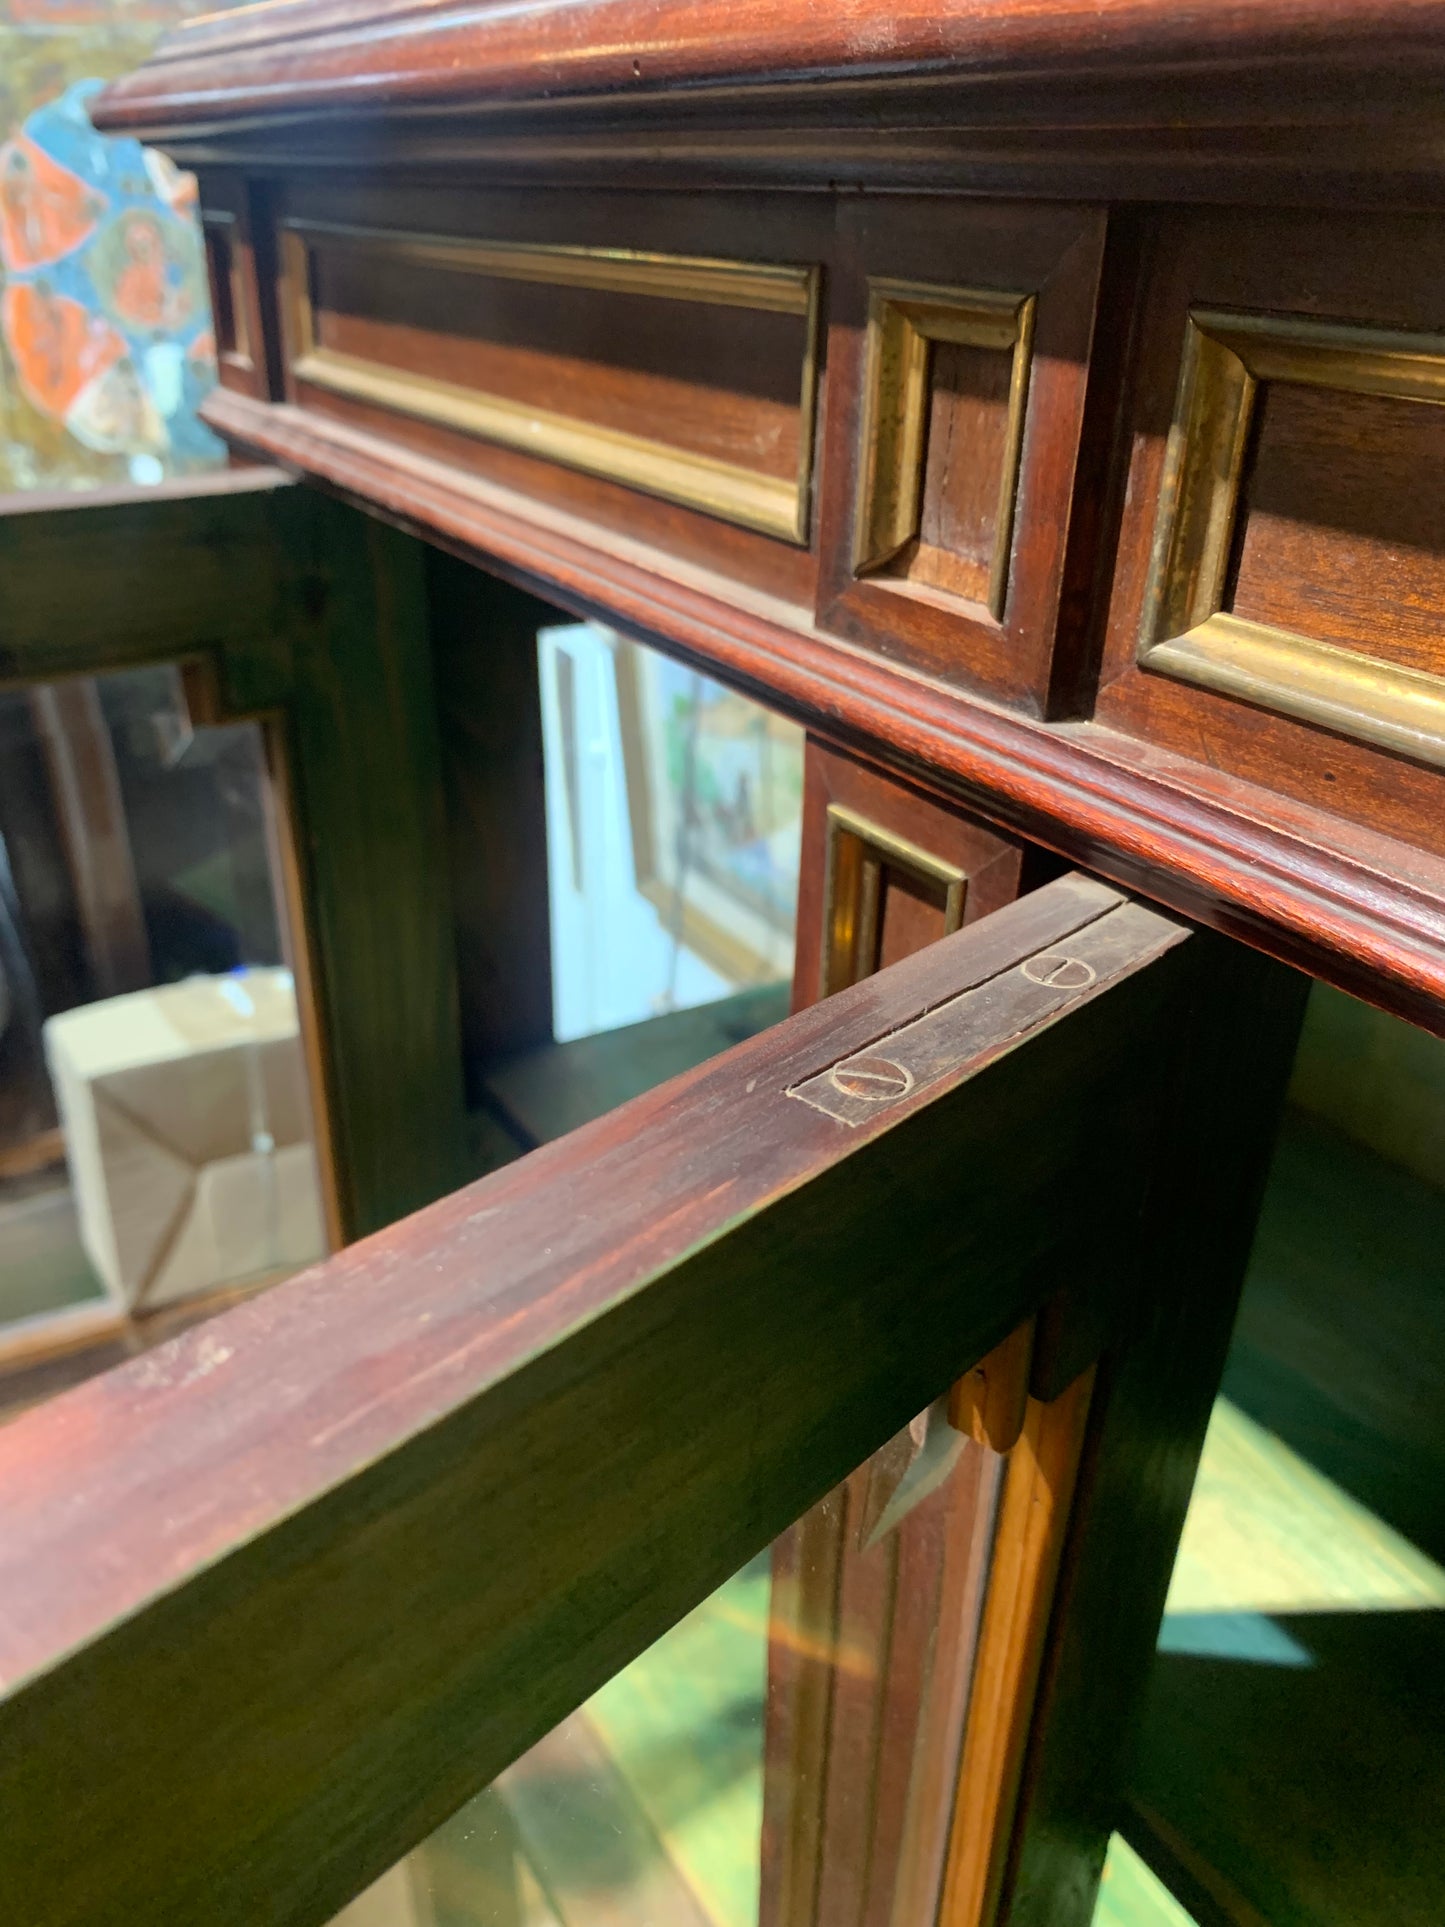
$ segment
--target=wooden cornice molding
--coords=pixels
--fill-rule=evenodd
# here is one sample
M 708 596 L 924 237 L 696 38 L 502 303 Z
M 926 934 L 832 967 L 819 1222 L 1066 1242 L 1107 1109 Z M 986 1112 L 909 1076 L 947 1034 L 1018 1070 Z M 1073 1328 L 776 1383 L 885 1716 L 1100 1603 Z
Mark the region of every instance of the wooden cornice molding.
M 1357 161 L 1375 173 L 1429 170 L 1445 68 L 1445 0 L 1221 0 L 1213 6 L 1180 7 L 1167 0 L 956 0 L 897 8 L 856 0 L 820 7 L 811 0 L 584 0 L 448 7 L 435 0 L 359 6 L 352 0 L 258 0 L 257 4 L 196 18 L 172 32 L 143 69 L 110 87 L 94 108 L 97 125 L 185 147 L 222 136 L 245 147 L 263 129 L 285 128 L 284 145 L 323 139 L 354 152 L 355 123 L 404 125 L 423 153 L 455 153 L 458 115 L 479 135 L 504 123 L 517 139 L 619 140 L 629 126 L 664 134 L 681 113 L 692 141 L 719 129 L 717 162 L 738 161 L 739 129 L 750 129 L 756 149 L 793 152 L 821 134 L 845 175 L 856 168 L 844 130 L 868 142 L 879 127 L 970 131 L 956 170 L 998 149 L 1018 169 L 1035 153 L 1116 158 L 1144 145 L 1157 160 L 1193 131 L 1212 145 L 1220 129 L 1248 130 L 1252 162 L 1297 167 L 1323 129 L 1373 135 Z M 911 162 L 918 178 L 941 158 L 926 142 Z

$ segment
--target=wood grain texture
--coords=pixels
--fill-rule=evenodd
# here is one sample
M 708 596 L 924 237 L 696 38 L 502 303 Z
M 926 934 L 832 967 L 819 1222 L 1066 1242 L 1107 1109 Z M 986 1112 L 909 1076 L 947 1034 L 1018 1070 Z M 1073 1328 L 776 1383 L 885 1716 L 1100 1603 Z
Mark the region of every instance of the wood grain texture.
M 1237 559 L 1228 609 L 1239 616 L 1357 650 L 1384 661 L 1439 675 L 1445 672 L 1445 645 L 1439 612 L 1445 597 L 1445 410 L 1416 402 L 1268 383 L 1258 404 L 1255 446 L 1241 501 Z
M 246 122 L 268 141 L 267 118 L 322 110 L 355 132 L 366 120 L 373 154 L 379 120 L 413 108 L 470 106 L 492 115 L 542 109 L 540 133 L 550 147 L 559 114 L 605 99 L 611 120 L 628 115 L 648 133 L 655 165 L 660 132 L 677 146 L 698 145 L 700 107 L 712 91 L 727 101 L 727 122 L 764 122 L 752 158 L 777 167 L 781 147 L 836 181 L 848 140 L 861 123 L 873 170 L 920 165 L 915 129 L 931 120 L 967 118 L 970 137 L 946 157 L 955 177 L 1014 178 L 1035 164 L 1045 143 L 1009 140 L 1010 132 L 1041 128 L 1064 131 L 1054 175 L 1112 162 L 1116 180 L 1132 157 L 1148 157 L 1131 171 L 1145 191 L 1180 191 L 1203 157 L 1189 153 L 1190 134 L 1202 132 L 1217 173 L 1231 164 L 1250 193 L 1251 167 L 1241 163 L 1242 131 L 1254 149 L 1252 192 L 1259 193 L 1261 158 L 1292 181 L 1353 170 L 1366 175 L 1430 169 L 1428 142 L 1422 134 L 1438 83 L 1442 18 L 1438 0 L 1364 0 L 1346 10 L 1306 0 L 1181 11 L 1160 0 L 957 0 L 945 8 L 882 9 L 866 0 L 820 11 L 807 0 L 738 7 L 667 0 L 641 14 L 626 0 L 562 7 L 473 5 L 450 11 L 421 0 L 377 13 L 329 0 L 186 26 L 132 79 L 110 89 L 98 111 L 101 124 L 149 137 L 197 128 L 213 141 L 217 123 Z M 831 116 L 834 124 L 810 151 L 808 141 L 780 140 L 778 128 Z M 670 88 L 686 94 L 689 132 L 680 143 L 667 115 Z M 1323 153 L 1306 133 L 1326 121 L 1355 137 Z M 889 118 L 916 137 L 890 153 Z M 1374 119 L 1374 153 L 1358 136 Z M 726 139 L 708 142 L 713 164 Z M 516 154 L 514 127 L 502 150 Z
M 805 749 L 802 842 L 792 1008 L 803 1009 L 830 988 L 839 988 L 869 974 L 883 963 L 901 960 L 946 933 L 938 891 L 921 900 L 907 896 L 905 872 L 883 861 L 873 954 L 863 957 L 854 943 L 842 959 L 827 955 L 840 934 L 829 923 L 836 906 L 829 902 L 830 809 L 841 806 L 860 827 L 870 826 L 963 875 L 963 923 L 989 915 L 1018 895 L 1024 854 L 1017 844 L 999 835 L 945 799 L 809 737 Z
M 291 479 L 272 466 L 149 487 L 0 498 L 0 680 L 30 682 L 79 673 L 96 673 L 234 646 L 243 647 L 267 627 L 281 625 L 284 564 L 274 539 L 276 497 L 287 490 Z
M 227 385 L 264 399 L 270 395 L 269 324 L 262 300 L 262 288 L 269 260 L 270 236 L 267 219 L 254 220 L 251 187 L 243 173 L 212 169 L 208 172 L 201 216 L 211 288 L 219 379 Z
M 998 1460 L 981 1450 L 966 1451 L 944 1483 L 874 1544 L 870 1529 L 918 1448 L 911 1426 L 842 1483 L 776 1544 L 766 1733 L 761 1920 L 764 1927 L 802 1927 L 805 1922 L 872 1927 L 933 1912 L 942 1871 L 949 1802 L 999 1474 Z M 837 902 L 849 888 L 828 845 L 831 810 L 953 870 L 963 878 L 964 923 L 994 914 L 1020 890 L 1024 853 L 947 802 L 809 739 L 805 755 L 804 813 L 794 1003 L 796 1009 L 942 937 L 941 904 L 908 896 L 901 870 L 884 863 L 871 946 L 858 942 Z
M 1042 715 L 1047 705 L 1104 236 L 1104 220 L 1099 209 L 875 196 L 840 199 L 836 258 L 830 278 L 827 412 L 820 482 L 818 628 L 957 687 L 990 695 Z M 866 328 L 872 284 L 895 279 L 1034 299 L 1010 548 L 1002 570 L 1001 620 L 991 612 L 989 590 L 971 604 L 909 566 L 907 572 L 855 575 L 859 497 L 865 488 L 871 427 L 865 392 L 870 383 Z M 997 510 L 1001 478 L 998 441 L 973 435 L 949 465 L 966 464 Z M 928 475 L 936 489 L 941 481 L 937 435 L 927 444 Z M 939 504 L 924 491 L 927 532 L 937 543 Z
M 1225 773 L 1203 761 L 1089 724 L 1050 725 L 944 690 L 840 648 L 789 609 L 732 590 L 714 574 L 668 565 L 654 551 L 615 537 L 603 541 L 575 518 L 478 482 L 460 492 L 441 467 L 389 448 L 379 439 L 289 408 L 264 409 L 226 392 L 208 403 L 209 420 L 239 445 L 289 461 L 395 519 L 578 612 L 623 623 L 806 721 L 814 733 L 941 784 L 1000 828 L 1033 838 L 1066 856 L 1435 1031 L 1445 1030 L 1445 865 L 1399 839 L 1355 829 L 1345 818 L 1296 801 L 1287 791 L 1298 770 L 1263 758 Z
M 544 604 L 435 550 L 425 552 L 425 569 L 445 801 L 450 894 L 455 933 L 462 1033 L 470 1091 L 486 1058 L 545 1045 L 552 1036 L 552 993 L 542 730 L 538 676 L 537 632 L 557 615 Z
M 1256 212 L 1248 214 L 1201 213 L 1145 223 L 1147 262 L 1137 345 L 1124 408 L 1128 499 L 1113 564 L 1095 720 L 1148 741 L 1151 751 L 1185 755 L 1227 778 L 1273 790 L 1281 823 L 1290 805 L 1330 814 L 1438 857 L 1443 851 L 1440 771 L 1256 704 L 1139 667 L 1145 590 L 1161 498 L 1166 446 L 1192 310 L 1341 325 L 1343 334 L 1428 335 L 1439 325 L 1437 291 L 1445 263 L 1438 222 L 1421 214 L 1368 219 Z M 1445 409 L 1268 380 L 1247 449 L 1229 582 L 1242 616 L 1256 615 L 1318 640 L 1419 668 L 1431 617 L 1415 605 L 1429 602 L 1445 537 L 1430 477 L 1445 445 Z M 1419 865 L 1402 858 L 1395 866 L 1405 874 Z
M 1010 1455 L 1004 1479 L 971 1688 L 954 1806 L 950 1850 L 939 1911 L 940 1927 L 991 1927 L 996 1917 L 1025 1752 L 1031 1734 L 1038 1677 L 1042 1665 L 1057 1576 L 1066 1538 L 1093 1383 L 1091 1367 L 1053 1401 L 1028 1400 L 1020 1436 Z
M 1189 1022 L 1158 1149 L 1160 1159 L 1136 1246 L 1138 1286 L 1126 1291 L 1118 1334 L 1099 1366 L 1002 1891 L 998 1927 L 1089 1927 L 1111 1829 L 1117 1823 L 1127 1749 L 1138 1713 L 1198 1458 L 1226 1351 L 1307 990 L 1305 981 L 1236 945 L 1212 944 L 1206 993 Z
M 26 1416 L 0 1433 L 3 1550 L 0 1897 L 40 1927 L 68 1922 L 321 1922 L 746 1559 L 1026 1314 L 1062 1265 L 1107 1274 L 1131 1212 L 1197 947 L 1180 927 L 1081 879 L 1066 879 L 153 1353 Z M 968 1054 L 856 1129 L 786 1094 L 801 1079 L 954 997 Z M 1100 961 L 1097 986 L 1057 1003 L 1015 965 L 1059 940 Z M 137 1786 L 163 1826 L 135 1825 Z
M 376 1229 L 448 1190 L 464 1176 L 458 994 L 423 548 L 411 538 L 320 496 L 311 496 L 289 557 L 299 571 L 282 723 L 299 855 L 343 1224 L 348 1237 Z M 244 675 L 229 672 L 225 680 L 233 705 L 247 706 Z
M 306 378 L 317 362 L 307 345 L 305 255 L 299 232 L 283 255 L 276 302 L 285 323 L 288 401 L 303 403 L 309 414 L 353 425 L 455 468 L 464 487 L 474 479 L 514 488 L 587 518 L 616 538 L 651 543 L 693 565 L 726 572 L 742 585 L 806 606 L 812 602 L 816 560 L 807 543 L 762 533 L 646 491 L 624 477 L 570 467 L 533 443 L 524 406 L 510 440 L 467 431 L 460 417 L 426 418 L 362 393 L 344 393 Z M 520 328 L 502 358 L 539 385 L 536 392 L 573 417 L 595 415 L 665 443 L 676 432 L 680 457 L 706 417 L 713 449 L 735 463 L 762 414 L 776 420 L 772 367 L 747 375 L 735 354 L 715 356 L 698 340 L 691 370 L 685 359 L 692 333 L 677 334 L 674 318 L 660 338 L 633 343 L 635 316 L 623 328 L 588 326 L 598 291 L 563 286 L 546 298 L 570 313 L 537 337 Z M 416 188 L 388 179 L 361 192 L 342 181 L 301 176 L 281 185 L 278 216 L 302 230 L 363 227 L 398 236 L 444 237 L 442 249 L 552 247 L 598 251 L 593 266 L 614 256 L 697 257 L 699 235 L 697 202 L 685 194 L 627 195 L 600 188 L 587 193 L 466 191 L 451 183 Z M 831 201 L 783 193 L 760 205 L 756 197 L 719 195 L 708 202 L 707 246 L 712 260 L 801 272 L 825 260 L 833 223 Z M 399 330 L 414 367 L 481 376 L 462 301 L 455 296 L 437 321 L 454 340 L 428 340 L 428 331 Z M 708 327 L 714 342 L 719 324 L 739 343 L 757 321 L 783 328 L 792 343 L 791 412 L 796 429 L 801 420 L 805 316 L 760 313 L 718 304 Z M 543 287 L 452 276 L 472 284 L 526 297 L 529 320 L 546 311 Z M 575 350 L 571 380 L 544 349 L 560 333 Z M 650 413 L 636 404 L 650 362 L 652 375 L 670 377 L 653 395 Z M 355 300 L 363 315 L 382 305 L 385 290 L 364 294 L 372 263 Z M 811 432 L 790 438 L 800 471 L 814 444 Z M 812 486 L 804 489 L 802 533 L 810 526 Z M 754 479 L 769 493 L 790 485 L 758 474 Z M 644 306 L 672 312 L 672 300 L 648 300 Z M 393 285 L 390 312 L 401 304 Z M 737 393 L 750 380 L 757 393 Z

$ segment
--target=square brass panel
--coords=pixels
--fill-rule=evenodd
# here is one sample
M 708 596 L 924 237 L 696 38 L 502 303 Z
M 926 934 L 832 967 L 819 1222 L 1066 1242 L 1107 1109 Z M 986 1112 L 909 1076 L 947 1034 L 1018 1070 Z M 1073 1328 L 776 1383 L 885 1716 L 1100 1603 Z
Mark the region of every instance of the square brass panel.
M 920 532 L 933 345 L 943 343 L 1012 353 L 1005 448 L 1001 468 L 987 603 L 996 621 L 1003 618 L 1036 303 L 1031 295 L 983 290 L 967 290 L 888 280 L 871 281 L 863 423 L 863 460 L 855 530 L 854 569 L 860 574 L 882 568 Z
M 820 995 L 825 997 L 872 974 L 877 969 L 882 935 L 882 906 L 886 874 L 891 871 L 906 877 L 935 901 L 942 916 L 942 935 L 950 934 L 962 926 L 967 886 L 965 871 L 842 804 L 828 804 L 822 959 Z

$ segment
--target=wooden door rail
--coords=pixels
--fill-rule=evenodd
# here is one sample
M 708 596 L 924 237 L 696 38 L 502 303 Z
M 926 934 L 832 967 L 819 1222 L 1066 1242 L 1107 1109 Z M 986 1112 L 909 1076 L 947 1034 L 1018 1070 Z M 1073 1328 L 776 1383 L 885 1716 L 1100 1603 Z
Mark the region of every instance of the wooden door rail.
M 1069 876 L 176 1340 L 29 1413 L 0 1435 L 0 1917 L 42 1927 L 320 1923 L 730 1574 L 1061 1287 L 1087 1298 L 1113 1292 L 1167 1134 L 1159 1124 L 1211 941 L 1101 884 Z

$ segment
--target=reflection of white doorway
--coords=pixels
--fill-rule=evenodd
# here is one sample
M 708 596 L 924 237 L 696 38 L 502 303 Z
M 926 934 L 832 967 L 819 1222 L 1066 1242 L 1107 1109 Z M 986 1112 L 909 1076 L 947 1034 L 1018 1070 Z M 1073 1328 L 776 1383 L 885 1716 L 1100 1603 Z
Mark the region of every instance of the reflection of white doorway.
M 619 718 L 613 637 L 590 623 L 545 629 L 539 633 L 539 666 L 545 766 L 554 1035 L 560 1042 L 641 1021 L 666 1010 L 688 1008 L 726 996 L 735 987 L 669 934 L 656 908 L 637 890 Z

